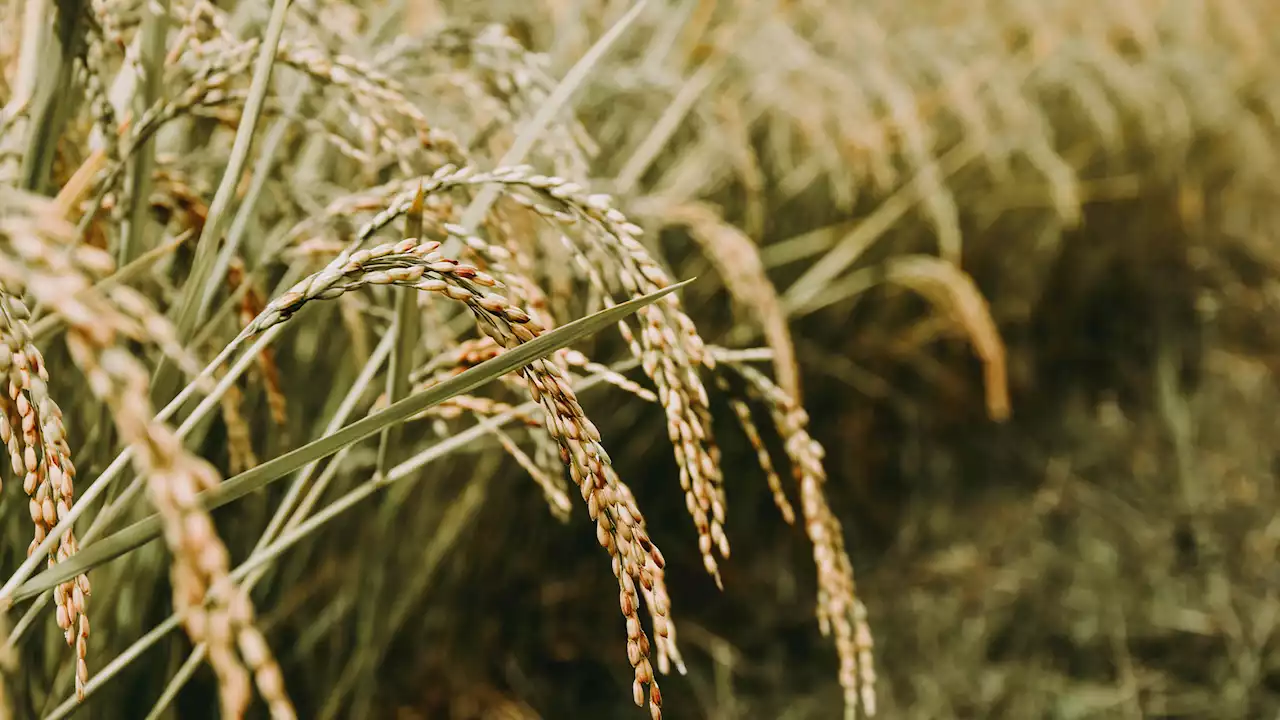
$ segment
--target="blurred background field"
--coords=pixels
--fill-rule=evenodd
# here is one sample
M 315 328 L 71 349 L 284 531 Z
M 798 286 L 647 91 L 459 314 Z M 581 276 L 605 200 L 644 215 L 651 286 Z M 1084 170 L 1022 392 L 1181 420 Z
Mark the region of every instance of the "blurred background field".
M 647 0 L 294 0 L 246 163 L 220 231 L 239 241 L 206 276 L 208 320 L 181 339 L 202 367 L 280 292 L 326 263 L 383 207 L 445 161 L 486 170 L 504 165 L 542 109 L 562 104 L 521 162 L 602 194 L 645 231 L 639 241 L 674 280 L 696 277 L 680 301 L 706 343 L 772 358 L 750 364 L 797 397 L 824 452 L 825 496 L 841 527 L 874 643 L 877 718 L 1276 718 L 1280 712 L 1280 522 L 1277 518 L 1280 335 L 1280 6 L 1271 0 Z M 548 508 L 547 484 L 560 485 L 561 460 L 542 430 L 515 422 L 504 436 L 486 435 L 356 506 L 275 559 L 250 595 L 300 717 L 497 719 L 640 718 L 614 579 L 571 482 L 567 518 Z M 92 160 L 121 170 L 112 192 L 74 198 L 85 239 L 123 264 L 170 247 L 128 283 L 176 317 L 243 115 L 272 2 L 10 0 L 4 20 L 4 184 L 57 197 Z M 732 555 L 718 560 L 723 591 L 705 568 L 660 404 L 646 375 L 630 369 L 630 381 L 581 389 L 581 401 L 660 547 L 686 672 L 659 676 L 667 718 L 818 720 L 843 717 L 850 681 L 814 616 L 820 584 L 804 519 L 787 523 L 738 414 L 748 377 L 704 370 Z M 303 310 L 186 446 L 230 477 L 318 436 L 404 309 L 381 287 Z M 74 717 L 217 717 L 219 680 L 206 665 L 185 663 L 193 640 L 175 631 L 94 690 Z M 173 612 L 168 549 L 154 542 L 93 571 L 89 677 Z M 504 237 L 528 298 L 562 324 L 603 306 L 599 286 L 559 242 L 562 231 L 501 197 L 486 232 Z M 6 701 L 14 718 L 56 716 L 73 695 L 75 664 L 50 610 L 37 615 L 8 649 Z M 123 443 L 53 332 L 44 351 L 83 485 L 101 473 Z M 285 493 L 273 487 L 213 513 L 234 565 L 250 554 Z M 438 371 L 471 330 L 467 316 L 423 303 L 410 367 Z M 460 403 L 405 424 L 391 439 L 399 460 L 466 429 L 492 406 Z M 366 482 L 385 460 L 369 440 L 321 466 L 327 502 Z M 21 478 L 4 474 L 5 574 L 25 559 L 32 530 Z M 797 513 L 803 505 L 767 395 L 748 401 Z M 425 236 L 448 236 L 473 197 L 465 190 L 428 198 Z M 612 328 L 574 347 L 605 365 L 629 356 Z M 68 94 L 52 101 L 50 57 L 63 57 Z M 373 407 L 387 380 L 378 374 L 353 418 Z M 112 529 L 152 512 L 141 500 L 128 505 Z M 556 90 L 575 68 L 588 71 L 568 100 Z M 139 339 L 132 351 L 154 369 L 161 351 Z M 519 404 L 518 387 L 475 397 Z M 52 55 L 23 60 L 27 39 Z M 129 133 L 160 116 L 150 140 Z M 33 35 L 23 19 L 35 16 L 51 31 Z M 157 408 L 174 392 L 152 385 Z

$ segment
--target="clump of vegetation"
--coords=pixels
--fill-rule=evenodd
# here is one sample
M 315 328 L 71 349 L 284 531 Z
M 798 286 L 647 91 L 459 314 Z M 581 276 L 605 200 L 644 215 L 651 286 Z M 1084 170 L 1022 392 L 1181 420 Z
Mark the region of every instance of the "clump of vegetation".
M 5 694 L 14 713 L 63 717 L 100 694 L 178 626 L 193 645 L 148 712 L 162 714 L 203 663 L 214 669 L 222 716 L 244 717 L 256 691 L 274 717 L 368 711 L 370 678 L 387 650 L 363 611 L 354 614 L 361 647 L 328 697 L 292 693 L 258 611 L 273 604 L 253 589 L 282 602 L 334 560 L 312 539 L 350 511 L 385 536 L 368 542 L 369 563 L 400 545 L 434 538 L 395 527 L 411 484 L 452 456 L 493 439 L 534 480 L 556 516 L 574 523 L 573 494 L 580 495 L 616 578 L 635 703 L 662 716 L 657 673 L 683 668 L 661 550 L 575 391 L 599 380 L 662 408 L 703 567 L 718 585 L 729 550 L 722 454 L 713 434 L 707 378 L 734 399 L 745 427 L 757 422 L 743 392 L 759 399 L 785 439 L 820 574 L 819 618 L 839 650 L 848 711 L 874 711 L 871 639 L 839 524 L 823 496 L 824 470 L 796 399 L 750 365 L 769 356 L 707 346 L 675 293 L 670 276 L 610 195 L 587 191 L 596 147 L 570 110 L 579 85 L 644 8 L 628 10 L 561 82 L 551 80 L 544 61 L 497 26 L 426 24 L 373 53 L 380 31 L 333 26 L 332 13 L 356 13 L 356 6 L 274 3 L 264 31 L 253 3 L 225 9 L 208 2 L 50 4 L 35 0 L 12 9 L 24 30 L 10 62 L 0 285 L 8 392 L 0 400 L 3 433 L 35 527 L 0 594 L 9 603 L 28 601 L 7 640 L 20 659 Z M 565 346 L 613 323 L 633 360 L 611 368 Z M 37 640 L 54 615 L 71 659 Z M 167 585 L 170 616 L 155 624 L 160 599 L 141 600 Z M 372 591 L 396 595 L 393 563 Z M 300 546 L 306 557 L 291 571 L 281 566 L 285 551 Z M 759 458 L 775 476 L 769 450 L 757 442 Z M 792 512 L 775 477 L 771 484 L 789 518 Z M 162 536 L 167 560 L 146 543 Z M 74 680 L 74 694 L 63 702 L 63 678 Z M 367 458 L 359 441 L 377 438 Z M 624 375 L 638 365 L 643 382 Z
M 15 0 L 4 6 L 0 128 L 0 433 L 12 462 L 5 489 L 3 710 L 15 717 L 66 717 L 85 707 L 106 714 L 343 717 L 612 717 L 633 701 L 656 716 L 831 718 L 876 713 L 905 717 L 1259 716 L 1280 708 L 1273 629 L 1275 319 L 1280 83 L 1276 4 L 1267 0 L 1168 3 L 1011 0 L 900 2 L 645 0 L 630 2 Z

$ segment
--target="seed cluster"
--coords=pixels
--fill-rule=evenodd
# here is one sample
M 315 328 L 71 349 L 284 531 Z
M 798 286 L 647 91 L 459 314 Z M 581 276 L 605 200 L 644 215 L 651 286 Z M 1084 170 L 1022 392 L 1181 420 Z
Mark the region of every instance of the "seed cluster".
M 729 542 L 725 530 L 725 503 L 719 451 L 713 439 L 708 395 L 699 375 L 699 365 L 715 366 L 690 318 L 683 312 L 676 297 L 668 296 L 637 313 L 642 325 L 637 334 L 625 322 L 618 325 L 628 345 L 658 389 L 658 397 L 667 415 L 668 436 L 674 447 L 687 507 L 699 535 L 699 547 L 707 571 L 721 584 L 717 555 L 726 560 L 730 554 Z M 670 284 L 668 276 L 638 239 L 642 231 L 613 206 L 610 196 L 591 193 L 563 178 L 530 174 L 526 171 L 502 172 L 504 181 L 526 186 L 554 205 L 517 195 L 527 207 L 539 215 L 567 226 L 586 226 L 588 231 L 575 236 L 565 233 L 561 237 L 582 271 L 603 298 L 611 298 L 610 286 L 616 286 L 630 297 L 652 292 Z M 607 280 L 603 272 L 613 275 Z
M 827 478 L 822 463 L 823 449 L 807 432 L 808 415 L 794 400 L 760 372 L 748 366 L 735 364 L 731 367 L 740 374 L 767 407 L 785 444 L 785 451 L 791 463 L 793 476 L 799 489 L 804 527 L 813 545 L 814 558 L 818 571 L 818 599 L 817 616 L 824 636 L 833 636 L 840 662 L 839 680 L 845 692 L 846 718 L 852 720 L 859 706 L 868 717 L 875 714 L 876 704 L 873 642 L 864 605 L 857 595 L 852 564 L 845 549 L 841 524 L 830 508 L 822 489 Z
M 23 302 L 0 286 L 0 372 L 7 381 L 7 391 L 0 402 L 0 436 L 8 450 L 14 475 L 23 478 L 23 487 L 29 498 L 30 516 L 34 525 L 34 537 L 28 549 L 28 556 L 44 541 L 49 531 L 70 512 L 74 496 L 76 471 L 71 454 L 61 410 L 48 391 L 49 374 L 42 355 L 33 343 L 28 326 L 29 313 Z M 91 588 L 87 575 L 82 574 L 54 588 L 57 622 L 68 644 L 76 650 L 76 692 L 82 696 L 88 672 L 85 660 L 90 627 L 86 611 Z M 74 532 L 69 531 L 61 537 L 57 546 L 48 556 L 48 566 L 65 561 L 79 550 Z
M 445 165 L 428 177 L 390 184 L 379 193 L 395 196 L 357 232 L 357 239 L 368 238 L 408 212 L 419 192 L 440 193 L 455 189 L 494 184 L 512 190 L 524 188 L 532 197 L 512 192 L 505 196 L 550 222 L 586 231 L 559 235 L 602 302 L 613 304 L 613 289 L 632 297 L 652 292 L 670 284 L 668 276 L 638 240 L 641 230 L 615 208 L 609 195 L 589 193 L 575 183 L 560 177 L 541 175 L 528 166 L 501 167 L 488 172 Z M 637 332 L 625 321 L 618 326 L 630 348 L 657 387 L 659 399 L 667 415 L 668 435 L 674 446 L 688 509 L 699 535 L 699 546 L 706 570 L 720 583 L 718 556 L 729 557 L 729 541 L 724 529 L 725 504 L 719 452 L 712 435 L 708 397 L 697 368 L 714 364 L 694 326 L 674 296 L 669 295 L 637 313 L 642 325 Z M 377 198 L 364 194 L 335 201 L 327 211 L 332 214 L 377 206 Z M 446 230 L 470 247 L 492 247 L 461 228 L 447 223 Z
M 275 350 L 268 346 L 261 349 L 256 358 L 256 365 L 261 375 L 269 409 L 273 420 L 278 426 L 285 426 L 288 407 L 287 399 L 281 386 L 281 373 L 275 358 Z M 227 275 L 228 285 L 232 291 L 242 290 L 242 297 L 237 309 L 241 325 L 246 327 L 265 308 L 265 300 L 254 285 L 247 284 L 243 263 L 237 259 L 230 264 Z
M 795 521 L 795 511 L 790 501 L 786 496 L 771 456 L 762 439 L 750 408 L 745 401 L 732 395 L 727 383 L 721 375 L 718 379 L 721 388 L 730 399 L 729 402 L 744 432 L 757 455 L 757 461 L 764 473 L 776 506 L 787 524 L 792 525 Z
M 561 459 L 578 488 L 596 527 L 597 542 L 608 552 L 619 587 L 619 604 L 627 625 L 628 657 L 634 669 L 633 691 L 637 704 L 644 705 L 646 685 L 652 717 L 661 718 L 661 695 L 650 659 L 652 648 L 639 618 L 640 594 L 645 594 L 662 656 L 675 656 L 669 613 L 670 600 L 665 587 L 663 556 L 647 535 L 643 517 L 630 491 L 614 471 L 595 425 L 586 417 L 570 385 L 567 373 L 555 362 L 539 358 L 521 370 L 531 396 L 544 407 L 546 428 L 559 445 Z M 525 312 L 491 289 L 499 285 L 493 277 L 473 266 L 442 257 L 439 241 L 421 242 L 412 238 L 342 255 L 322 271 L 304 279 L 270 303 L 248 329 L 250 333 L 262 332 L 289 318 L 310 301 L 334 299 L 367 285 L 399 285 L 437 294 L 466 305 L 487 337 L 507 350 L 534 338 L 544 330 Z
M 345 294 L 363 287 L 393 285 L 424 291 L 466 306 L 485 337 L 457 346 L 432 338 L 434 359 L 410 378 L 421 387 L 527 341 L 576 311 L 667 287 L 670 276 L 639 239 L 641 232 L 603 194 L 593 194 L 565 178 L 590 175 L 596 145 L 567 110 L 547 127 L 528 157 L 551 174 L 523 166 L 479 172 L 469 153 L 504 154 L 525 122 L 547 104 L 555 86 L 546 57 L 527 50 L 499 25 L 476 29 L 450 25 L 380 43 L 367 60 L 339 51 L 361 32 L 324 16 L 353 10 L 296 3 L 274 61 L 304 78 L 306 117 L 287 118 L 305 134 L 302 169 L 280 160 L 267 179 L 286 213 L 303 211 L 283 244 L 264 246 L 253 272 L 324 255 L 338 260 L 269 303 L 246 287 L 238 310 L 244 338 L 287 319 L 309 301 L 342 298 L 342 318 L 358 344 L 367 341 L 360 313 L 381 310 Z M 661 404 L 705 569 L 717 582 L 728 553 L 724 481 L 702 374 L 717 368 L 674 294 L 618 325 L 654 391 L 566 349 L 500 379 L 507 388 L 534 395 L 545 414 L 518 419 L 547 426 L 548 433 L 530 433 L 535 450 L 527 452 L 501 430 L 489 429 L 509 454 L 533 476 L 558 514 L 569 507 L 565 474 L 577 484 L 617 578 L 638 702 L 647 700 L 656 717 L 662 700 L 652 672 L 683 668 L 668 607 L 662 563 L 629 489 L 618 477 L 572 390 L 570 370 L 588 371 L 635 395 Z M 260 39 L 237 37 L 231 17 L 208 0 L 168 2 L 172 32 L 160 82 L 173 88 L 137 115 L 120 103 L 146 75 L 134 2 L 92 0 L 86 47 L 75 67 L 84 81 L 95 159 L 97 199 L 81 221 L 89 244 L 110 247 L 136 201 L 145 200 L 188 233 L 207 221 L 199 166 L 181 170 L 182 159 L 157 154 L 151 198 L 129 198 L 139 182 L 123 182 L 135 153 L 165 125 L 182 117 L 211 118 L 223 129 L 239 124 Z M 64 302 L 56 309 L 72 314 L 68 337 L 97 394 L 108 401 L 127 441 L 148 446 L 136 459 L 162 516 L 173 552 L 175 587 L 191 636 L 208 640 L 214 666 L 223 681 L 224 705 L 232 715 L 249 695 L 241 658 L 279 712 L 290 712 L 246 601 L 225 577 L 226 555 L 206 515 L 189 500 L 218 479 L 150 418 L 145 377 L 117 349 L 116 335 L 141 340 L 182 361 L 184 352 L 141 296 L 122 288 L 103 307 Z M 845 663 L 848 607 L 858 608 L 837 525 L 820 498 L 820 452 L 811 441 L 787 444 L 801 487 L 801 512 L 823 568 L 823 618 L 830 618 Z M 703 209 L 667 218 L 709 238 L 706 248 L 740 301 L 760 291 L 764 275 L 746 236 L 728 234 Z M 61 436 L 41 429 L 58 412 L 22 379 L 5 400 L 6 443 L 33 422 L 37 437 L 18 437 L 23 449 Z M 34 486 L 36 533 L 47 532 L 45 500 L 52 500 L 55 520 L 75 474 L 68 454 L 38 449 L 34 460 L 66 471 Z M 236 387 L 221 399 L 232 468 L 257 462 Z M 343 198 L 301 189 L 292 179 L 330 173 L 331 165 L 365 179 L 402 177 Z M 746 403 L 731 397 L 732 406 L 754 447 L 780 510 L 791 522 L 795 515 Z M 508 402 L 462 395 L 422 413 L 446 433 L 444 420 L 462 413 L 483 417 L 514 410 Z M 793 397 L 798 385 L 775 295 L 764 314 L 783 387 Z M 360 251 L 393 220 L 412 211 L 424 193 L 430 203 L 430 228 L 412 225 L 413 239 Z M 462 201 L 482 186 L 498 187 L 501 195 L 475 228 L 455 224 Z M 274 422 L 286 428 L 287 410 L 273 359 L 267 350 L 258 359 Z M 70 583 L 59 591 L 60 618 L 79 628 L 81 603 Z M 774 420 L 789 438 L 801 436 L 804 425 L 787 411 Z M 79 290 L 51 271 L 42 280 L 68 297 Z M 352 234 L 345 222 L 356 212 L 376 212 L 372 220 Z M 745 117 L 725 117 L 731 135 L 750 138 Z M 294 113 L 278 96 L 267 96 L 263 114 Z M 653 645 L 642 628 L 638 610 L 642 596 L 651 616 Z M 620 83 L 653 83 L 649 70 L 619 76 Z M 437 127 L 460 113 L 459 138 Z M 227 282 L 234 286 L 249 277 L 233 264 Z M 27 350 L 7 354 L 43 371 Z M 278 219 L 274 210 L 252 220 L 266 227 Z M 755 211 L 761 185 L 747 183 Z M 98 207 L 111 210 L 110 222 L 97 222 Z M 327 222 L 337 233 L 314 232 Z
M 51 212 L 53 206 L 26 196 L 3 199 L 9 206 L 0 217 L 0 284 L 13 296 L 23 290 L 62 316 L 67 326 L 67 343 L 71 357 L 84 375 L 90 392 L 109 406 L 118 431 L 133 452 L 134 463 L 163 522 L 164 536 L 173 556 L 172 579 L 175 606 L 185 612 L 184 625 L 194 641 L 208 643 L 210 661 L 219 677 L 223 715 L 242 718 L 251 698 L 251 674 L 275 718 L 297 717 L 284 689 L 280 670 L 253 619 L 253 609 L 246 594 L 229 576 L 229 557 L 206 510 L 198 503 L 197 493 L 217 486 L 221 479 L 212 466 L 188 452 L 172 429 L 155 420 L 149 397 L 149 372 L 119 341 L 124 337 L 145 338 L 180 356 L 171 327 L 136 293 L 120 286 L 102 294 L 90 282 L 111 268 L 110 257 L 93 247 L 68 244 L 73 230 Z M 82 689 L 87 673 L 80 649 L 89 627 L 82 613 L 84 584 L 60 588 L 59 621 L 77 621 L 77 680 Z M 49 495 L 41 500 L 41 521 L 46 527 L 69 507 L 70 496 L 59 495 L 53 513 L 45 514 L 44 503 L 66 488 L 67 473 L 61 474 L 62 487 L 54 488 L 54 472 L 48 472 Z M 9 379 L 25 371 L 31 380 L 48 378 L 28 351 L 24 361 L 14 360 Z M 43 444 L 55 454 L 64 435 L 50 429 Z M 6 301 L 7 316 L 24 319 L 11 298 Z M 27 382 L 25 398 L 39 384 Z M 40 493 L 40 477 L 30 483 Z M 66 462 L 60 455 L 48 467 Z

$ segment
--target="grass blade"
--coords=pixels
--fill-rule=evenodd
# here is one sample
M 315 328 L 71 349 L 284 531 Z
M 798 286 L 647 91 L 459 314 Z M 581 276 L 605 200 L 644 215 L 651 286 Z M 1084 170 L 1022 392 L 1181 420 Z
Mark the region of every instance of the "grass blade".
M 175 323 L 180 342 L 190 339 L 205 310 L 203 301 L 206 284 L 218 282 L 211 274 L 217 255 L 217 246 L 228 219 L 228 213 L 248 158 L 259 118 L 265 103 L 276 55 L 283 32 L 290 0 L 275 0 L 264 36 L 258 52 L 248 96 L 238 125 L 229 160 L 209 208 L 204 226 L 197 242 L 192 267 L 179 302 Z M 162 400 L 172 395 L 177 369 L 170 363 L 162 360 L 155 373 L 153 387 L 158 399 Z
M 395 335 L 396 343 L 390 361 L 386 389 L 389 404 L 393 404 L 406 396 L 410 390 L 409 374 L 412 368 L 414 354 L 421 340 L 420 331 L 419 294 L 415 292 L 400 292 L 396 298 L 395 317 L 391 331 Z M 412 206 L 406 216 L 404 237 L 419 240 L 423 233 L 425 196 L 423 187 L 420 183 Z M 377 458 L 377 472 L 384 475 L 390 465 L 398 459 L 391 456 L 399 442 L 399 425 L 385 428 L 381 435 Z

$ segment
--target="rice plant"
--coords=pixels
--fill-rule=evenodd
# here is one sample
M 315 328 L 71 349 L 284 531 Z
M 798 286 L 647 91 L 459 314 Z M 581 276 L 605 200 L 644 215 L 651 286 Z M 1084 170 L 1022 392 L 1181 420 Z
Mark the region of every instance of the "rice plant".
M 683 668 L 662 553 L 635 498 L 576 393 L 599 382 L 662 408 L 702 566 L 718 585 L 729 551 L 722 456 L 712 428 L 707 380 L 741 376 L 785 436 L 820 574 L 819 618 L 839 649 L 848 712 L 874 712 L 871 640 L 838 521 L 824 503 L 821 450 L 807 434 L 797 400 L 750 365 L 770 355 L 708 346 L 683 308 L 669 272 L 610 195 L 589 190 L 597 147 L 572 111 L 581 85 L 646 7 L 629 8 L 561 80 L 500 26 L 432 22 L 383 42 L 385 19 L 349 6 L 275 1 L 265 19 L 255 4 L 33 1 L 10 7 L 12 27 L 24 29 L 9 58 L 0 295 L 8 391 L 3 400 L 3 436 L 30 510 L 24 546 L 0 592 L 11 617 L 7 646 L 16 658 L 5 696 L 15 716 L 65 717 L 102 694 L 168 632 L 181 628 L 192 645 L 147 713 L 161 715 L 200 666 L 213 668 L 222 717 L 244 717 L 257 695 L 273 718 L 368 712 L 381 642 L 362 608 L 351 617 L 362 646 L 328 697 L 292 693 L 260 614 L 336 560 L 313 538 L 353 514 L 384 538 L 368 540 L 373 563 L 395 554 L 415 480 L 459 452 L 481 445 L 514 458 L 564 522 L 582 523 L 577 493 L 616 578 L 635 703 L 660 718 L 663 702 L 656 675 Z M 612 324 L 630 360 L 609 366 L 567 346 Z M 169 617 L 153 626 L 149 593 L 167 586 Z M 54 622 L 69 650 L 36 642 Z M 311 549 L 292 569 L 280 564 L 298 546 Z M 377 582 L 391 592 L 395 562 Z
M 1272 567 L 1274 311 L 1280 15 L 1268 0 L 887 2 L 308 0 L 14 0 L 3 5 L 0 165 L 0 433 L 11 459 L 0 500 L 5 517 L 1 710 L 12 717 L 504 717 L 629 716 L 709 717 L 979 717 L 1184 716 L 1255 717 L 1276 711 Z

